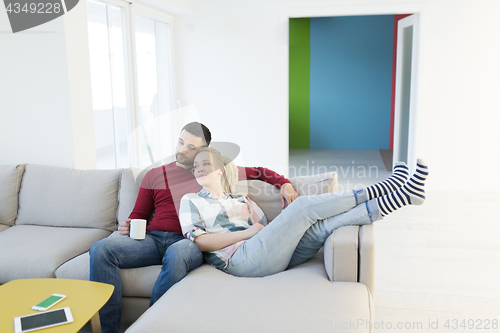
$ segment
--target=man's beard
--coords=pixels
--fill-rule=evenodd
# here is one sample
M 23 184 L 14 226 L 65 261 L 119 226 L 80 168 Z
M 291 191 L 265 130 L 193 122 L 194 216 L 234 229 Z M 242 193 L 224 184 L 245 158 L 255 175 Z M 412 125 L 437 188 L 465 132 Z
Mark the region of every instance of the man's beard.
M 186 156 L 180 153 L 177 153 L 176 156 L 176 160 L 179 164 L 186 165 L 192 165 L 193 163 L 193 161 L 189 160 Z M 180 159 L 179 156 L 183 157 L 183 159 Z

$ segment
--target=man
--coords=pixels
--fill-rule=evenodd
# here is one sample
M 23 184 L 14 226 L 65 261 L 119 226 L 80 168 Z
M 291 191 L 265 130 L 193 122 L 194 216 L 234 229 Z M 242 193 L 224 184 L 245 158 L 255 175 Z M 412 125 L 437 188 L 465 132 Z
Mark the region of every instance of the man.
M 177 212 L 182 197 L 188 193 L 196 193 L 201 189 L 191 172 L 194 159 L 199 149 L 210 144 L 211 136 L 209 129 L 201 123 L 195 122 L 185 125 L 181 132 L 176 148 L 176 161 L 150 170 L 144 175 L 134 209 L 127 220 L 120 222 L 118 230 L 121 237 L 110 237 L 97 242 L 90 249 L 90 280 L 114 285 L 115 289 L 110 299 L 99 312 L 103 332 L 118 332 L 121 316 L 122 282 L 119 273 L 120 268 L 130 268 L 154 265 L 163 265 L 152 292 L 150 306 L 156 302 L 169 288 L 184 277 L 190 271 L 200 266 L 203 262 L 202 253 L 193 242 L 183 237 Z M 281 188 L 282 204 L 289 203 L 297 198 L 297 194 L 287 179 L 273 171 L 263 168 L 247 168 L 239 167 L 239 179 L 259 179 Z M 137 242 L 129 237 L 131 219 L 143 219 L 150 220 L 145 239 Z

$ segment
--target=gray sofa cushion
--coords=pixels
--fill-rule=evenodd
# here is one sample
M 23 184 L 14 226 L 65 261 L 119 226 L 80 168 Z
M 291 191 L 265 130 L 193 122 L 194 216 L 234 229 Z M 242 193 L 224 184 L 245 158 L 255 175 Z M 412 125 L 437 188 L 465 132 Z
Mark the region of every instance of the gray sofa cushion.
M 36 225 L 70 227 L 99 228 L 111 231 L 116 230 L 116 213 L 118 201 L 118 192 L 121 169 L 111 170 L 80 170 L 29 164 L 25 169 L 19 197 L 19 211 L 16 225 Z
M 0 224 L 10 226 L 14 225 L 17 216 L 18 200 L 18 196 L 25 165 L 18 165 L 16 166 L 0 166 Z
M 55 278 L 71 279 L 84 280 L 89 280 L 90 278 L 89 260 L 90 260 L 89 252 L 84 252 L 86 253 L 81 254 L 70 260 L 61 265 L 55 272 Z
M 245 181 L 239 181 L 236 186 L 236 191 L 240 193 L 247 194 L 251 200 L 255 201 L 265 214 L 268 220 L 271 221 L 282 212 L 281 205 L 280 190 L 274 186 L 259 180 L 249 180 Z M 338 190 L 338 178 L 336 172 L 330 172 L 311 176 L 297 177 L 293 177 L 289 179 L 292 185 L 297 192 L 299 196 L 308 195 L 315 195 L 334 192 Z
M 142 180 L 146 173 L 146 170 L 139 169 L 133 168 L 122 169 L 120 184 L 119 197 L 119 203 L 117 213 L 117 219 L 118 223 L 126 220 L 134 208 L 135 204 Z
M 126 333 L 153 332 L 308 332 L 369 332 L 369 327 L 361 326 L 356 330 L 349 330 L 349 322 L 358 320 L 373 321 L 373 301 L 366 285 L 354 282 L 341 282 L 331 283 L 327 278 L 321 258 L 313 258 L 308 262 L 281 273 L 261 278 L 247 278 L 235 277 L 217 270 L 211 266 L 205 265 L 189 273 L 185 278 L 175 285 L 136 322 L 128 329 Z M 347 329 L 343 330 L 335 326 L 347 322 Z
M 28 225 L 16 225 L 0 233 L 0 283 L 5 283 L 12 280 L 22 278 L 49 278 L 54 277 L 54 273 L 59 266 L 69 260 L 89 250 L 91 246 L 95 241 L 106 237 L 111 233 L 102 229 L 76 228 L 52 227 Z
M 120 275 L 122 279 L 123 283 L 123 295 L 131 297 L 151 297 L 151 294 L 161 269 L 161 265 L 150 266 L 137 268 L 125 269 L 120 270 Z

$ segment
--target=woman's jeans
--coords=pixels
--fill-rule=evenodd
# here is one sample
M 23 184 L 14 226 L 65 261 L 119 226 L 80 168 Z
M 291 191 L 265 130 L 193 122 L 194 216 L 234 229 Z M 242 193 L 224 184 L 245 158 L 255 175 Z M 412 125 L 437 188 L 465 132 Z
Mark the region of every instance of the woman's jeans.
M 90 280 L 110 284 L 115 287 L 112 296 L 99 312 L 103 332 L 118 332 L 121 318 L 122 284 L 119 272 L 120 268 L 132 268 L 156 265 L 163 265 L 152 291 L 150 306 L 157 301 L 169 288 L 186 276 L 188 272 L 202 265 L 203 257 L 198 247 L 191 241 L 185 238 L 180 234 L 172 232 L 148 231 L 144 240 L 138 240 L 122 236 L 106 238 L 93 244 L 90 250 Z
M 359 225 L 368 224 L 382 218 L 375 200 L 367 201 L 367 195 L 365 189 L 352 191 L 329 193 L 319 195 L 299 197 L 294 201 L 266 227 L 239 247 L 230 259 L 228 266 L 223 270 L 235 276 L 256 277 L 262 277 L 283 271 L 288 267 L 292 267 L 304 262 L 316 254 L 326 240 L 337 228 L 348 225 Z

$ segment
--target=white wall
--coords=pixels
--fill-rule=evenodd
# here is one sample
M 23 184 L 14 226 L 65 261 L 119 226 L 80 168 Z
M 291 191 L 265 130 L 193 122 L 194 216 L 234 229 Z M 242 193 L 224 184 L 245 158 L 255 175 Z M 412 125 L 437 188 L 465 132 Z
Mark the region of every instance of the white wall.
M 288 60 L 283 58 L 287 51 L 287 28 L 280 19 L 279 7 L 272 1 L 255 1 L 209 0 L 193 2 L 193 13 L 177 16 L 175 23 L 175 35 L 178 95 L 182 105 L 195 104 L 199 114 L 199 119 L 211 129 L 214 141 L 231 141 L 241 146 L 245 165 L 259 165 L 270 167 L 282 173 L 287 172 L 288 162 L 288 116 L 287 85 L 283 85 L 283 77 L 288 75 Z
M 64 34 L 63 20 L 57 19 L 24 32 L 13 34 L 8 19 L 4 6 L 0 6 L 0 76 L 0 164 L 34 163 L 74 167 L 74 159 L 70 107 Z
M 195 104 L 200 114 L 200 119 L 210 127 L 216 140 L 237 142 L 242 147 L 246 164 L 268 166 L 285 173 L 288 147 L 288 62 L 287 55 L 288 31 L 287 16 L 386 14 L 406 13 L 420 11 L 422 15 L 422 50 L 420 87 L 418 101 L 422 121 L 419 125 L 420 153 L 432 168 L 428 189 L 469 189 L 499 191 L 500 182 L 494 172 L 499 162 L 500 140 L 500 79 L 500 30 L 496 22 L 500 6 L 500 2 L 493 0 L 443 0 L 427 1 L 419 0 L 403 1 L 399 0 L 299 1 L 274 1 L 194 0 L 192 13 L 178 16 L 176 20 L 176 47 L 178 95 L 183 104 Z
M 65 37 L 70 105 L 70 109 L 72 122 L 72 129 L 74 160 L 74 167 L 80 169 L 96 169 L 97 163 L 94 123 L 94 116 L 92 98 L 91 76 L 90 71 L 90 58 L 88 38 L 87 15 L 86 1 L 82 0 L 77 6 L 63 16 Z
M 81 1 L 76 7 L 63 16 L 31 29 L 13 34 L 9 22 L 5 7 L 0 6 L 0 164 L 36 163 L 57 166 L 83 168 L 95 168 L 96 164 L 90 79 L 90 68 L 88 50 L 85 1 Z
M 496 13 L 500 12 L 500 1 L 477 1 L 443 1 L 429 6 L 428 21 L 428 34 L 424 91 L 425 99 L 424 145 L 427 158 L 434 168 L 433 182 L 439 182 L 440 189 L 448 187 L 462 189 L 472 188 L 498 191 L 500 184 L 497 171 L 499 161 L 500 141 L 500 99 L 498 98 L 500 90 L 500 29 L 496 23 L 498 19 Z

